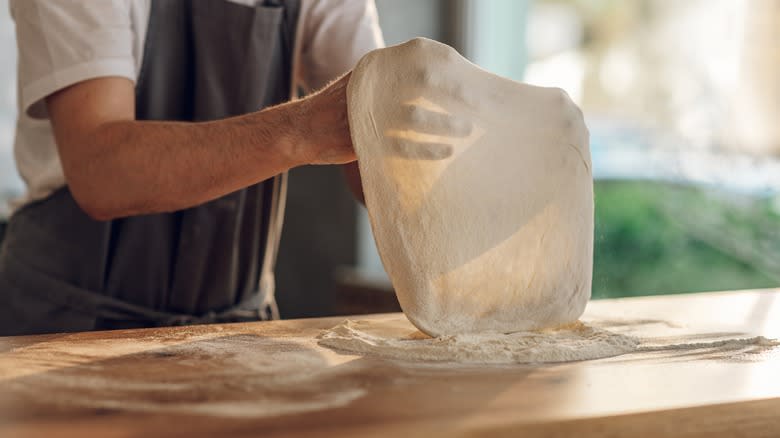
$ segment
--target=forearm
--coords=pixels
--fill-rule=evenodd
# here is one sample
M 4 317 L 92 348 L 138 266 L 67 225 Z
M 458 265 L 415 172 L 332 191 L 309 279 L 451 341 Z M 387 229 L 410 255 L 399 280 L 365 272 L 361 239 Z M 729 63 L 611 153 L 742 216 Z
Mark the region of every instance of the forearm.
M 177 210 L 197 205 L 259 182 L 306 162 L 301 140 L 292 133 L 300 131 L 300 122 L 290 104 L 247 115 L 218 121 L 197 123 L 138 121 L 131 120 L 110 122 L 101 125 L 83 140 L 93 143 L 84 149 L 90 152 L 81 156 L 76 162 L 63 162 L 68 183 L 77 200 L 89 214 L 99 219 L 104 219 Z
M 94 218 L 103 220 L 134 215 L 179 210 L 197 205 L 259 182 L 299 165 L 310 164 L 343 164 L 355 160 L 347 120 L 346 91 L 349 75 L 345 75 L 324 89 L 306 98 L 243 116 L 209 122 L 196 123 L 135 120 L 134 85 L 127 78 L 103 77 L 77 83 L 47 97 L 46 102 L 67 184 L 82 209 Z

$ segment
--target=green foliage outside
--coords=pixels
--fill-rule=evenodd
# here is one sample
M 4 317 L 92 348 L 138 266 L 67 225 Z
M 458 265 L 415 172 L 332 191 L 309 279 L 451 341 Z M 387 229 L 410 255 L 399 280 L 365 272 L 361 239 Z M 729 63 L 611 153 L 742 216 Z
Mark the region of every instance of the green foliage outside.
M 756 288 L 780 286 L 780 217 L 776 200 L 739 194 L 729 194 L 695 186 L 643 181 L 598 181 L 595 186 L 596 214 L 593 297 L 597 298 Z

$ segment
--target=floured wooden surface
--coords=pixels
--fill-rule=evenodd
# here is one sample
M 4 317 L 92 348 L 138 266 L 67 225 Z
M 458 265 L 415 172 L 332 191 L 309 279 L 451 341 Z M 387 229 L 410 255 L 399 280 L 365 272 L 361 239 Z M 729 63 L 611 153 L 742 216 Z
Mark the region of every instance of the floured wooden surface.
M 618 419 L 652 412 L 656 419 L 686 414 L 676 422 L 694 432 L 709 424 L 769 432 L 780 425 L 780 418 L 762 413 L 780 411 L 780 349 L 765 344 L 706 344 L 717 340 L 748 338 L 752 336 L 780 337 L 780 294 L 766 291 L 749 293 L 720 293 L 591 302 L 583 319 L 642 337 L 650 345 L 700 344 L 700 348 L 664 349 L 627 354 L 607 359 L 551 365 L 481 365 L 440 362 L 408 362 L 338 352 L 318 345 L 317 335 L 341 322 L 341 318 L 9 338 L 0 338 L 0 436 L 54 433 L 81 437 L 88 433 L 106 436 L 131 434 L 209 436 L 219 434 L 272 436 L 290 433 L 309 436 L 424 435 L 430 432 L 492 436 L 496 431 L 549 433 L 577 420 L 579 436 L 603 436 L 604 430 L 631 430 L 632 424 Z M 665 421 L 642 422 L 648 436 Z M 727 404 L 720 407 L 683 412 L 678 409 Z M 381 320 L 400 318 L 399 314 L 375 316 Z M 589 432 L 587 420 L 599 425 Z
M 0 355 L 0 384 L 13 393 L 33 399 L 45 392 L 48 403 L 93 408 L 156 413 L 180 413 L 229 417 L 267 417 L 342 406 L 365 394 L 365 389 L 345 378 L 351 369 L 342 366 L 352 359 L 316 349 L 311 329 L 296 337 L 295 329 L 269 336 L 273 331 L 235 324 L 220 326 L 200 326 L 170 330 L 147 330 L 139 333 L 117 332 L 55 336 L 50 340 L 12 349 Z

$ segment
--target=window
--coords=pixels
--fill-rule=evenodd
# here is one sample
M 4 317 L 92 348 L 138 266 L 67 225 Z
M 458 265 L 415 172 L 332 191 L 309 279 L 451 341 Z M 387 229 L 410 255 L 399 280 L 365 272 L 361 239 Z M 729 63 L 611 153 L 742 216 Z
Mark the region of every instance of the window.
M 582 105 L 590 127 L 596 194 L 596 238 L 593 294 L 598 297 L 777 286 L 780 282 L 780 205 L 778 195 L 780 187 L 780 134 L 776 122 L 780 114 L 780 1 L 744 2 L 729 0 L 695 0 L 671 3 L 662 0 L 624 1 L 539 1 L 532 4 L 526 41 L 529 59 L 523 80 L 534 84 L 562 86 Z

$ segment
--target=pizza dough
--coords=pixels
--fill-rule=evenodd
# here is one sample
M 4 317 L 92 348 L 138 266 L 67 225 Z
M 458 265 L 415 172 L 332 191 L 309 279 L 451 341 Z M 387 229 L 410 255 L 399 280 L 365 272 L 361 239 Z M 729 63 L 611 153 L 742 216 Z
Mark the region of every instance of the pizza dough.
M 593 230 L 593 195 L 588 133 L 580 111 L 563 90 L 526 85 L 493 75 L 475 66 L 446 45 L 421 38 L 367 54 L 354 69 L 348 86 L 349 121 L 353 143 L 357 154 L 367 208 L 379 252 L 407 318 L 422 331 L 434 336 L 481 332 L 515 332 L 572 323 L 582 314 L 591 291 Z

